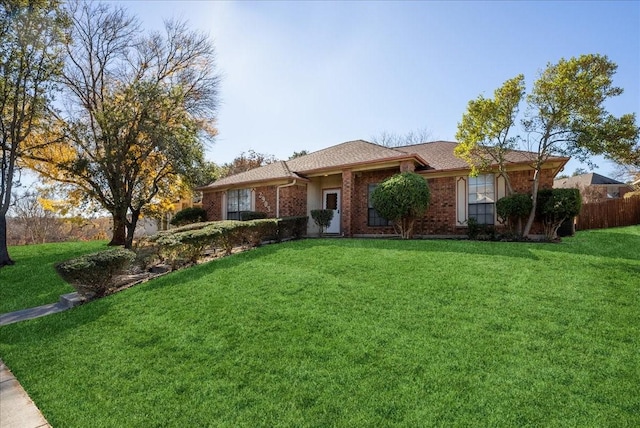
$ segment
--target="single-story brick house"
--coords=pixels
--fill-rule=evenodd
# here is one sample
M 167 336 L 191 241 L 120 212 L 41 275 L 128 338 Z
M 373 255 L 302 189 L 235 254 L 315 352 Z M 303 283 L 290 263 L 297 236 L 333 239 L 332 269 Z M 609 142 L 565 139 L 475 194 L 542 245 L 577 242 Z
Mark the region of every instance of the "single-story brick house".
M 389 148 L 361 140 L 347 142 L 286 161 L 279 161 L 222 179 L 198 189 L 203 192 L 202 204 L 210 220 L 238 219 L 242 211 L 261 211 L 272 217 L 310 215 L 311 209 L 334 209 L 334 219 L 326 232 L 349 236 L 368 236 L 394 233 L 393 227 L 376 213 L 370 202 L 370 194 L 376 185 L 392 175 L 405 171 L 415 171 L 427 179 L 431 192 L 431 203 L 424 217 L 415 228 L 418 235 L 437 236 L 465 235 L 468 217 L 474 217 L 482 224 L 499 224 L 494 203 L 506 193 L 505 178 L 495 172 L 469 177 L 470 169 L 464 161 L 454 156 L 455 142 L 439 141 L 400 147 Z M 508 156 L 508 170 L 514 192 L 530 193 L 534 173 L 527 152 L 513 151 Z M 551 157 L 543 166 L 539 188 L 552 188 L 555 175 L 560 171 L 569 159 L 565 157 Z M 317 234 L 317 226 L 310 220 L 308 234 Z

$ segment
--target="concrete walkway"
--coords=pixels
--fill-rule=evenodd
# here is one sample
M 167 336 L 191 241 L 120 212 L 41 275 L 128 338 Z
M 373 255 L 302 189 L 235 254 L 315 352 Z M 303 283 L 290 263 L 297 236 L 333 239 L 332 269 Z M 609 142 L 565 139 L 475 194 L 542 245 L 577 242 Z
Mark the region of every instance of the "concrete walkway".
M 69 309 L 82 303 L 82 298 L 75 292 L 60 296 L 59 302 L 36 307 L 3 314 L 0 314 L 0 326 L 41 317 L 63 311 Z
M 0 359 L 0 428 L 31 428 L 50 427 L 47 421 L 5 364 Z

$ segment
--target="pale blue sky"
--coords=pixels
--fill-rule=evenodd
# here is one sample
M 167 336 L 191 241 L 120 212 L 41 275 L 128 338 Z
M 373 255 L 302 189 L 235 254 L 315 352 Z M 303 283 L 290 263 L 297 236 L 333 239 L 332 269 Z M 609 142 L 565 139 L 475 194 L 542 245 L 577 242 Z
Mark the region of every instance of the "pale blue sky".
M 228 162 L 242 151 L 253 150 L 286 159 L 295 151 L 305 150 L 313 151 L 354 139 L 368 139 L 384 131 L 401 133 L 422 128 L 430 129 L 433 139 L 454 140 L 457 126 L 468 102 L 481 94 L 488 96 L 507 79 L 523 72 L 529 88 L 538 73 L 549 62 L 586 53 L 603 53 L 620 66 L 614 82 L 625 89 L 625 93 L 608 105 L 613 114 L 640 113 L 640 1 L 492 2 L 330 2 L 124 1 L 121 5 L 138 15 L 146 29 L 159 29 L 164 18 L 177 17 L 187 20 L 192 27 L 208 33 L 215 43 L 219 69 L 223 75 L 218 126 L 220 133 L 216 143 L 208 149 L 207 158 L 218 163 Z M 612 165 L 600 159 L 598 173 L 612 174 Z M 569 174 L 580 165 L 573 161 L 565 170 Z

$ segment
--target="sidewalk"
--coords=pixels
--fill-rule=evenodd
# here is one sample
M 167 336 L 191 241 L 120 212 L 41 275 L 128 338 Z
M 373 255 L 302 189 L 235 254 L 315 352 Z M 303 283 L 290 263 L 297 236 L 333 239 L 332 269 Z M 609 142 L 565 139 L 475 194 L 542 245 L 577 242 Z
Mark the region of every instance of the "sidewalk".
M 33 428 L 50 427 L 46 420 L 5 364 L 0 359 L 0 428 Z

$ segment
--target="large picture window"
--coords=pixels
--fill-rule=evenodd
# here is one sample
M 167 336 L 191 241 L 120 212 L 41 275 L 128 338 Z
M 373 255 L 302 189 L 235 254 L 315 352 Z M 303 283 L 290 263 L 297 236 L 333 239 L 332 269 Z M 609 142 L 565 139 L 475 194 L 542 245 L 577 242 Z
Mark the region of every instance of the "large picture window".
M 243 212 L 251 211 L 251 189 L 236 189 L 227 191 L 227 220 L 240 220 Z
M 493 174 L 483 174 L 476 177 L 469 177 L 468 187 L 469 191 L 468 214 L 469 218 L 474 218 L 479 224 L 490 225 L 494 225 L 495 211 L 495 178 Z
M 378 227 L 379 226 L 389 226 L 390 222 L 386 219 L 380 216 L 380 215 L 373 207 L 371 195 L 378 184 L 368 184 L 368 226 Z

